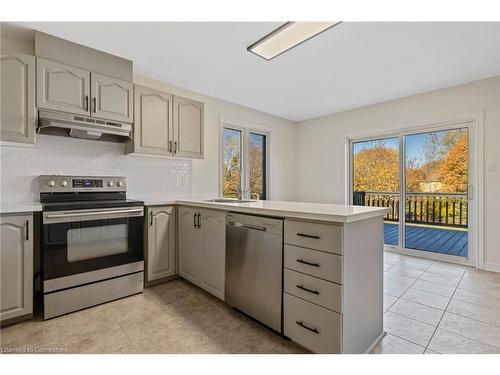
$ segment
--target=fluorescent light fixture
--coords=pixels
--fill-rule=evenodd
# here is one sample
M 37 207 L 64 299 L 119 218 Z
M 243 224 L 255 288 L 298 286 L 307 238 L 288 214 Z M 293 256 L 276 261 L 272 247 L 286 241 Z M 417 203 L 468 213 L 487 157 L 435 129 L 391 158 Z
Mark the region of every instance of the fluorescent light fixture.
M 247 50 L 263 58 L 268 61 L 306 41 L 323 32 L 339 24 L 341 22 L 287 22 L 278 28 L 262 38 L 247 48 Z

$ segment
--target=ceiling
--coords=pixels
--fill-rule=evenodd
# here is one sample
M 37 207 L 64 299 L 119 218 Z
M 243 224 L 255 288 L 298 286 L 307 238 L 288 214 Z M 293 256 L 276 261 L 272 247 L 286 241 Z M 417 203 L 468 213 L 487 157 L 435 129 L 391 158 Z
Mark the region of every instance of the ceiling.
M 33 23 L 17 24 L 32 28 L 133 60 L 135 72 L 182 87 L 289 119 L 298 121 L 492 76 L 500 74 L 500 23 L 451 23 L 447 22 L 425 23 L 367 23 L 345 22 L 268 62 L 245 50 L 248 46 L 281 24 L 265 22 L 172 22 L 48 23 Z

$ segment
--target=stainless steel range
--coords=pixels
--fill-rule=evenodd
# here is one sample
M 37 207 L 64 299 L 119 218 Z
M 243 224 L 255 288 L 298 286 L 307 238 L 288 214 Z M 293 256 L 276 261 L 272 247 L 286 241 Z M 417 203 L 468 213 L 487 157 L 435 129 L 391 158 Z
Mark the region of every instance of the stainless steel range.
M 47 319 L 133 294 L 143 292 L 144 263 L 143 252 L 143 234 L 144 212 L 143 202 L 126 199 L 127 182 L 125 177 L 50 176 L 45 175 L 39 177 L 40 200 L 43 206 L 41 247 L 42 255 L 42 272 L 44 303 L 44 318 Z

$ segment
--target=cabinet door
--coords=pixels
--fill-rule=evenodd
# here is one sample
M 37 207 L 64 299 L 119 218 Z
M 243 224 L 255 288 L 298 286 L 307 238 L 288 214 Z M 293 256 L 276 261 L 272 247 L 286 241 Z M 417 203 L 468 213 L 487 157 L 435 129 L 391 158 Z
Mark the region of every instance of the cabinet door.
M 1 321 L 31 314 L 33 310 L 33 232 L 33 225 L 32 214 L 23 214 L 19 215 L 2 215 L 0 218 L 0 244 L 1 296 L 0 317 Z
M 175 229 L 175 211 L 173 206 L 148 207 L 148 224 L 147 247 L 147 280 L 151 281 L 174 275 L 176 274 Z
M 201 230 L 195 227 L 197 210 L 181 206 L 178 209 L 178 246 L 179 268 L 179 275 L 192 282 L 198 285 L 199 279 L 199 253 Z
M 133 122 L 133 83 L 110 77 L 96 73 L 92 73 L 91 80 L 92 111 L 91 115 L 100 118 L 118 121 Z
M 173 144 L 172 143 L 172 95 L 164 92 L 136 85 L 134 87 L 135 106 L 134 113 L 134 128 L 133 141 L 134 143 L 133 152 L 158 155 L 172 155 Z
M 226 217 L 224 212 L 213 210 L 200 210 L 201 216 L 201 230 L 202 232 L 200 262 L 200 286 L 212 294 L 223 300 L 225 296 L 225 271 Z
M 196 101 L 176 96 L 173 97 L 174 106 L 174 152 L 176 156 L 191 158 L 203 158 L 204 146 L 204 104 Z
M 37 58 L 36 62 L 37 68 L 37 108 L 42 109 L 56 110 L 84 115 L 90 115 L 90 110 L 89 98 L 90 92 L 90 72 L 85 70 L 58 63 L 41 58 Z
M 8 51 L 2 49 L 0 53 L 0 106 L 1 110 L 0 119 L 0 141 L 9 142 L 35 144 L 35 105 L 34 100 L 35 74 L 34 70 L 35 64 L 34 56 Z

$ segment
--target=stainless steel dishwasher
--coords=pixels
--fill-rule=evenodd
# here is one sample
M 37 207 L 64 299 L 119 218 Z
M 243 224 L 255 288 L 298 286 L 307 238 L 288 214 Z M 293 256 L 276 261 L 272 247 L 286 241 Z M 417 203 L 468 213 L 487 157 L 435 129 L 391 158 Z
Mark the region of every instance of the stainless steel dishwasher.
M 229 213 L 227 217 L 226 230 L 226 267 L 225 290 L 225 302 L 278 332 L 282 333 L 282 300 L 283 246 L 283 220 L 257 216 Z

